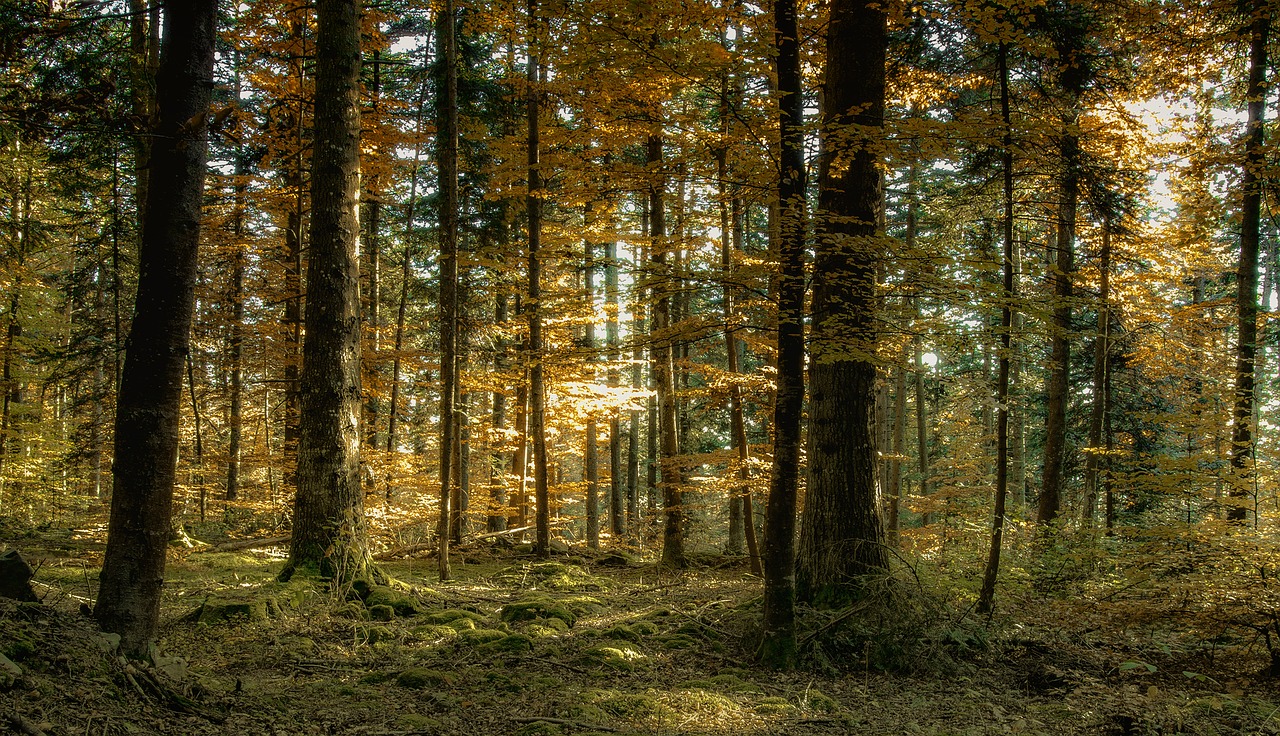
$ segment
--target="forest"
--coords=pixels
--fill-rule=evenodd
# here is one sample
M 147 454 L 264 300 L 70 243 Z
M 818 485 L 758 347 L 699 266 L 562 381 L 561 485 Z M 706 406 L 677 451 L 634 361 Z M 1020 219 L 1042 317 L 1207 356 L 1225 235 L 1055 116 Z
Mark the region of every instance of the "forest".
M 1280 251 L 1277 57 L 1272 0 L 522 0 L 3 0 L 0 20 L 0 724 L 19 734 L 968 734 L 1280 734 L 1280 366 Z

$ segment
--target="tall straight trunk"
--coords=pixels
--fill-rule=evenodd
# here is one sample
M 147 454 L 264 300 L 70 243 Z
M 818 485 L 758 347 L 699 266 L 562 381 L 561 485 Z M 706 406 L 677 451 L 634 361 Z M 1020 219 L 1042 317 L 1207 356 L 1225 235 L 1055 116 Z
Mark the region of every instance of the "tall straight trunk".
M 305 146 L 306 112 L 309 106 L 301 100 L 287 114 L 286 121 L 290 128 L 293 150 L 286 160 L 284 167 L 285 184 L 292 195 L 291 207 L 287 215 L 285 233 L 284 278 L 286 298 L 283 311 L 285 355 L 284 366 L 285 400 L 283 443 L 283 454 L 285 458 L 285 485 L 297 488 L 297 470 L 296 463 L 299 434 L 301 388 L 300 383 L 303 306 L 302 284 L 306 196 L 305 175 Z M 306 87 L 306 62 L 311 53 L 306 45 L 307 6 L 300 2 L 288 10 L 290 50 L 290 74 L 300 92 Z
M 236 151 L 236 159 L 232 224 L 232 263 L 230 304 L 232 313 L 228 343 L 230 370 L 227 462 L 224 497 L 228 501 L 237 500 L 239 495 L 243 426 L 243 348 L 244 330 L 246 247 L 244 236 L 248 168 L 243 151 Z
M 759 654 L 763 663 L 776 668 L 793 668 L 798 657 L 795 630 L 795 529 L 800 470 L 804 392 L 804 336 L 805 256 L 807 225 L 805 201 L 806 180 L 803 145 L 803 103 L 799 27 L 795 0 L 776 0 L 774 4 L 775 46 L 777 53 L 775 66 L 778 83 L 780 136 L 778 199 L 780 203 L 778 299 L 777 386 L 773 417 L 774 431 L 774 455 L 766 510 L 765 543 L 763 558 L 764 588 L 763 637 Z
M 423 119 L 428 85 L 424 83 L 419 87 L 415 117 L 415 144 L 413 160 L 410 172 L 410 189 L 404 215 L 403 234 L 404 244 L 401 267 L 401 287 L 398 301 L 393 340 L 393 361 L 388 413 L 387 433 L 385 447 L 388 454 L 398 451 L 397 437 L 400 384 L 402 365 L 402 353 L 413 258 L 415 253 L 414 234 L 418 185 L 419 181 Z M 423 69 L 429 65 L 431 40 L 429 37 L 424 45 Z M 394 489 L 389 478 L 386 492 L 389 500 Z
M 606 338 L 611 364 L 607 377 L 608 385 L 615 390 L 619 388 L 621 380 L 618 364 L 621 359 L 619 320 L 620 297 L 617 238 L 611 235 L 606 246 L 605 284 L 607 317 L 606 328 Z M 609 504 L 609 521 L 611 535 L 616 542 L 626 534 L 627 524 L 626 495 L 624 491 L 625 472 L 622 459 L 622 425 L 621 412 L 615 409 L 610 419 L 609 434 L 610 467 Z
M 151 148 L 150 127 L 157 112 L 156 77 L 159 64 L 159 0 L 129 0 L 130 42 L 129 91 L 131 110 L 134 119 L 139 126 L 133 139 L 134 155 L 134 194 L 139 242 L 145 229 L 145 209 L 149 194 Z
M 451 492 L 450 511 L 450 532 L 454 544 L 461 544 L 462 539 L 467 532 L 467 512 L 469 508 L 469 438 L 468 409 L 470 394 L 461 391 L 459 387 L 455 397 L 455 412 L 453 442 L 453 469 L 451 474 L 454 480 Z M 465 361 L 459 360 L 460 366 Z
M 543 559 L 550 556 L 550 506 L 545 418 L 545 381 L 543 360 L 544 342 L 542 332 L 541 261 L 542 177 L 540 167 L 540 114 L 539 65 L 537 33 L 539 25 L 538 0 L 528 0 L 528 15 L 530 38 L 527 72 L 527 192 L 526 203 L 528 235 L 528 302 L 526 306 L 529 323 L 530 388 L 529 430 L 533 444 L 535 497 L 535 554 Z
M 366 235 L 362 250 L 367 259 L 367 292 L 365 296 L 364 310 L 368 331 L 368 347 L 365 353 L 365 379 L 367 393 L 363 407 L 365 442 L 370 449 L 377 449 L 381 363 L 380 352 L 381 316 L 380 312 L 381 292 L 381 186 L 377 172 L 367 178 L 368 200 L 366 204 L 367 221 L 365 225 Z M 372 56 L 372 77 L 370 87 L 372 125 L 377 126 L 381 115 L 380 102 L 382 75 L 381 51 L 374 49 Z M 381 157 L 381 150 L 376 146 L 371 146 L 372 157 Z M 370 474 L 367 479 L 371 485 L 377 482 Z
M 670 247 L 666 237 L 662 147 L 663 139 L 660 133 L 651 133 L 647 140 L 647 161 L 653 178 L 649 192 L 650 234 L 652 242 L 649 258 L 656 282 L 652 288 L 655 296 L 649 333 L 651 338 L 650 356 L 656 393 L 658 453 L 657 457 L 664 516 L 662 562 L 664 566 L 679 568 L 685 567 L 684 544 L 683 501 L 679 460 L 678 419 L 673 358 L 674 346 L 671 336 L 672 320 L 672 273 L 668 259 Z
M 345 581 L 374 572 L 368 541 L 359 468 L 360 454 L 361 349 L 358 250 L 359 228 L 358 208 L 360 157 L 360 5 L 358 0 L 321 0 L 317 5 L 315 132 L 311 184 L 312 217 L 308 266 L 298 452 L 298 484 L 289 559 L 280 576 L 285 580 L 299 567 L 318 567 L 321 573 Z
M 505 455 L 491 447 L 489 465 L 490 469 L 488 510 L 486 516 L 486 532 L 504 531 L 507 527 L 507 517 L 506 512 L 508 501 L 506 476 L 507 472 L 507 464 Z M 500 389 L 491 393 L 490 427 L 494 435 L 505 429 L 506 421 L 506 395 Z M 494 324 L 502 326 L 508 319 L 509 306 L 508 294 L 499 293 L 495 298 Z M 509 368 L 508 345 L 505 340 L 500 340 L 494 360 L 495 373 L 504 373 Z
M 437 533 L 438 576 L 442 581 L 451 579 L 449 553 L 455 423 L 455 401 L 457 392 L 458 266 L 458 144 L 456 8 L 453 0 L 446 0 L 437 20 L 438 53 L 442 71 L 442 93 L 438 102 L 439 128 L 437 145 L 439 158 L 440 299 L 439 303 L 441 368 L 439 455 L 439 515 Z
M 1256 509 L 1254 478 L 1250 466 L 1254 450 L 1253 426 L 1255 395 L 1255 357 L 1257 348 L 1258 278 L 1259 235 L 1262 194 L 1265 183 L 1265 124 L 1267 48 L 1271 22 L 1271 4 L 1265 0 L 1253 2 L 1250 30 L 1250 63 L 1247 95 L 1248 105 L 1244 168 L 1241 186 L 1242 194 L 1240 247 L 1237 276 L 1237 329 L 1235 399 L 1233 417 L 1231 464 L 1233 476 L 1228 521 L 1242 524 L 1247 518 L 1251 499 Z
M 1009 455 L 1009 397 L 1013 318 L 1015 293 L 1014 284 L 1014 212 L 1013 147 L 1010 102 L 1007 42 L 1000 42 L 997 61 L 1000 86 L 1001 117 L 1003 126 L 1002 146 L 1003 210 L 1002 298 L 999 364 L 996 393 L 996 484 L 990 545 L 982 586 L 976 606 L 978 613 L 989 613 L 993 607 L 995 587 L 999 569 L 1008 485 Z
M 94 615 L 103 630 L 120 634 L 122 651 L 133 657 L 144 657 L 156 631 L 165 566 L 178 447 L 182 376 L 192 319 L 207 143 L 206 119 L 212 92 L 217 3 L 212 0 L 192 0 L 169 6 L 162 63 L 157 78 L 159 106 L 154 132 L 140 261 L 140 276 L 130 341 L 117 402 L 114 483 L 107 543 Z
M 514 475 L 515 485 L 512 492 L 514 497 L 515 527 L 527 527 L 529 522 L 528 493 L 529 399 L 529 371 L 526 365 L 521 371 L 517 388 L 515 421 L 516 427 L 517 443 L 512 455 L 512 471 Z M 528 352 L 527 340 L 522 347 L 523 359 L 527 360 Z M 518 299 L 516 309 L 518 315 L 522 311 Z
M 900 360 L 904 361 L 894 367 L 894 404 L 892 422 L 892 453 L 889 470 L 888 515 L 887 530 L 889 543 L 896 548 L 900 545 L 900 515 L 903 480 L 903 459 L 905 451 L 906 409 L 906 370 L 904 365 L 906 358 L 905 353 Z
M 598 423 L 595 414 L 590 414 L 587 419 L 585 431 L 584 479 L 586 483 L 586 533 L 588 546 L 594 549 L 599 547 L 599 502 Z M 591 230 L 594 226 L 592 204 L 587 203 L 584 213 L 584 229 L 587 235 L 584 239 L 583 285 L 589 318 L 584 328 L 583 345 L 589 354 L 588 360 L 594 363 L 596 343 L 594 314 L 595 310 L 595 286 L 594 282 L 595 260 L 595 245 L 592 240 Z M 590 378 L 594 384 L 594 376 Z
M 878 151 L 884 112 L 887 35 L 885 10 L 856 0 L 832 0 L 828 27 L 823 124 L 823 152 L 819 170 L 819 212 L 813 290 L 808 451 L 809 474 L 796 568 L 797 594 L 802 601 L 823 605 L 841 605 L 862 594 L 865 576 L 884 574 L 889 569 L 876 475 L 876 450 L 872 422 L 875 403 L 876 277 L 880 246 L 876 241 L 878 210 L 882 201 Z
M 1086 526 L 1092 527 L 1097 506 L 1100 475 L 1105 464 L 1103 439 L 1104 418 L 1107 411 L 1106 373 L 1109 356 L 1109 336 L 1110 313 L 1109 298 L 1111 254 L 1111 229 L 1109 223 L 1104 221 L 1102 229 L 1102 241 L 1099 262 L 1100 277 L 1097 313 L 1097 333 L 1095 338 L 1092 392 L 1093 396 L 1089 436 L 1089 449 L 1085 459 L 1084 496 L 1083 518 Z

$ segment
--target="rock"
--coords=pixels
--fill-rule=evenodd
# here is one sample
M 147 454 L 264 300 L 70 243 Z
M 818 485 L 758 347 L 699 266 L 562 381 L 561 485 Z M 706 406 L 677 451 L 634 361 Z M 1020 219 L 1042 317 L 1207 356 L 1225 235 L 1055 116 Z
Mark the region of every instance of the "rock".
M 562 540 L 557 539 L 549 540 L 549 548 L 551 552 L 559 554 L 566 554 L 570 552 L 570 546 Z
M 22 675 L 23 671 L 21 667 L 0 653 L 0 689 L 10 689 Z
M 38 600 L 30 584 L 30 579 L 34 576 L 34 571 L 17 550 L 9 550 L 0 555 L 0 596 L 20 601 L 33 602 Z
M 369 606 L 369 615 L 371 620 L 384 622 L 389 621 L 395 618 L 395 611 L 390 605 L 380 604 Z

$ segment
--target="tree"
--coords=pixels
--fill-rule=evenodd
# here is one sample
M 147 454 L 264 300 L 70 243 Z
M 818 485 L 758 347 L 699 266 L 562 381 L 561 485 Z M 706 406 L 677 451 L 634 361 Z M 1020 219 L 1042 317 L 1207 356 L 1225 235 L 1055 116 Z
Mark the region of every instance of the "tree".
M 207 147 L 207 116 L 211 99 L 217 0 L 194 0 L 168 7 L 161 63 L 157 76 L 158 109 L 150 158 L 149 184 L 140 257 L 139 286 L 117 405 L 114 485 L 107 545 L 94 615 L 104 630 L 120 634 L 122 650 L 134 657 L 144 656 L 155 633 L 164 576 L 178 447 L 181 392 L 192 317 Z
M 322 575 L 345 581 L 375 572 L 368 546 L 359 464 L 361 440 L 358 428 L 361 409 L 358 226 L 360 116 L 359 83 L 361 37 L 359 0 L 321 0 L 317 5 L 315 125 L 311 188 L 312 207 L 302 368 L 296 499 L 289 557 L 280 578 L 287 579 L 300 567 L 316 567 Z
M 887 573 L 888 565 L 880 507 L 875 440 L 872 425 L 875 402 L 876 280 L 879 245 L 877 230 L 881 203 L 880 142 L 885 102 L 886 14 L 882 8 L 855 0 L 832 0 L 827 31 L 822 130 L 823 154 L 819 166 L 819 192 L 813 288 L 808 454 L 808 477 L 796 569 L 797 598 L 821 605 L 840 605 L 861 594 L 867 576 Z
M 437 144 L 440 186 L 439 210 L 440 232 L 440 299 L 439 304 L 441 373 L 439 457 L 440 494 L 437 533 L 438 572 L 441 580 L 450 580 L 449 553 L 454 477 L 454 458 L 457 415 L 455 409 L 458 392 L 458 370 L 457 339 L 459 310 L 458 299 L 458 161 L 456 9 L 452 0 L 447 0 L 437 20 L 437 38 L 443 74 L 443 87 L 438 106 L 441 124 Z
M 777 352 L 778 357 L 777 388 L 774 409 L 774 455 L 766 513 L 765 546 L 763 557 L 764 585 L 764 634 L 760 652 L 762 661 L 779 668 L 791 668 L 796 661 L 794 568 L 795 564 L 795 519 L 800 473 L 801 430 L 804 393 L 804 257 L 807 227 L 805 200 L 806 179 L 803 152 L 803 98 L 801 86 L 800 39 L 795 0 L 775 0 L 774 15 L 779 106 L 780 138 L 778 193 L 782 217 L 779 228 L 778 325 Z

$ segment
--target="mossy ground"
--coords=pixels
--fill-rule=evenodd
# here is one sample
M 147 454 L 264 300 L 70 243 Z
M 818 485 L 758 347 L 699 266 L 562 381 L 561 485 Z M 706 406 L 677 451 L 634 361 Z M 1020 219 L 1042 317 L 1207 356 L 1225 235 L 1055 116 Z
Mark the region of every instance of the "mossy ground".
M 456 580 L 441 584 L 423 562 L 384 564 L 393 585 L 356 593 L 310 577 L 275 583 L 282 560 L 266 553 L 196 554 L 172 559 L 164 604 L 163 651 L 186 659 L 187 679 L 172 685 L 198 704 L 187 712 L 133 684 L 125 666 L 102 648 L 90 620 L 75 611 L 97 584 L 93 558 L 47 557 L 37 576 L 44 605 L 0 604 L 0 650 L 25 670 L 19 682 L 0 693 L 0 718 L 17 713 L 51 736 L 62 734 L 592 734 L 839 734 L 960 736 L 994 734 L 1280 734 L 1280 715 L 1273 682 L 1254 678 L 1256 661 L 1246 648 L 1210 659 L 1202 652 L 1159 650 L 1130 631 L 1125 638 L 1064 612 L 1063 601 L 1026 599 L 1017 617 L 987 625 L 952 610 L 955 620 L 940 621 L 934 608 L 916 612 L 932 622 L 916 629 L 900 600 L 880 625 L 887 635 L 838 621 L 839 612 L 807 612 L 800 630 L 820 635 L 801 646 L 806 668 L 782 674 L 752 664 L 760 582 L 739 569 L 694 569 L 677 576 L 646 563 L 596 567 L 587 556 L 571 562 L 535 562 L 496 553 L 455 568 Z M 258 601 L 262 615 L 218 617 L 191 614 L 225 601 Z M 884 611 L 857 616 L 865 624 Z

